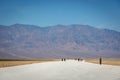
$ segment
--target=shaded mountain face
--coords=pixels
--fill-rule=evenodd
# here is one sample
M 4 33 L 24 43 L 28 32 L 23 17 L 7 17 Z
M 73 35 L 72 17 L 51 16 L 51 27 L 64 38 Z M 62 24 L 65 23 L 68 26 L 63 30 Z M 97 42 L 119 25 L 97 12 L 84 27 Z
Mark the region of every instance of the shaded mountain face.
M 30 59 L 49 58 L 61 58 L 65 57 L 69 58 L 86 57 L 120 57 L 120 32 L 118 32 L 111 30 L 103 29 L 99 29 L 86 25 L 59 25 L 46 27 L 42 27 L 31 25 L 17 24 L 13 24 L 15 25 L 7 26 L 0 26 L 0 58 L 21 58 Z

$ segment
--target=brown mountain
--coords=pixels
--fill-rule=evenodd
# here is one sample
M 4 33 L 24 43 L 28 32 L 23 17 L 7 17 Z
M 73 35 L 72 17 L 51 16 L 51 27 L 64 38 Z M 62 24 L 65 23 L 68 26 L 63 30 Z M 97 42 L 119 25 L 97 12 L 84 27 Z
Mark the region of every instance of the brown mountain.
M 88 25 L 60 25 L 45 27 L 41 27 L 32 25 L 18 24 L 13 24 L 15 25 L 7 26 L 0 26 L 0 58 L 25 58 L 29 59 L 44 58 L 59 58 L 66 57 L 70 58 L 81 57 L 120 57 L 120 32 L 115 31 L 106 29 L 100 29 L 92 27 Z

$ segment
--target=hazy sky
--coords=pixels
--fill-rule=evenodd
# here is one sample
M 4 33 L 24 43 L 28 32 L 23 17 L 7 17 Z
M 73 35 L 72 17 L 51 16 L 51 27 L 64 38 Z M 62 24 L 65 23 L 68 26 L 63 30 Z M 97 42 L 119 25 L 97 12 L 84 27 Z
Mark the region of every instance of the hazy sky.
M 59 24 L 63 24 L 67 25 L 74 24 L 81 24 L 90 25 L 96 27 L 103 28 L 107 28 L 116 30 L 120 31 L 120 0 L 0 0 L 0 24 L 3 25 L 9 25 L 17 23 L 28 24 L 32 24 L 42 26 L 49 26 Z

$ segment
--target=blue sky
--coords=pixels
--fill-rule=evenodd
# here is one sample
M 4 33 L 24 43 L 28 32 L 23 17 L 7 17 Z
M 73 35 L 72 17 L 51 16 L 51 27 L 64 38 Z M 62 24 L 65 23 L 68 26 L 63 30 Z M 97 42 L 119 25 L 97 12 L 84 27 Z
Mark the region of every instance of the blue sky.
M 3 25 L 11 25 L 16 23 L 29 24 L 43 26 L 48 26 L 60 24 L 66 25 L 75 24 L 80 24 L 89 25 L 100 28 L 106 28 L 115 30 L 120 31 L 120 0 L 0 0 L 0 24 Z

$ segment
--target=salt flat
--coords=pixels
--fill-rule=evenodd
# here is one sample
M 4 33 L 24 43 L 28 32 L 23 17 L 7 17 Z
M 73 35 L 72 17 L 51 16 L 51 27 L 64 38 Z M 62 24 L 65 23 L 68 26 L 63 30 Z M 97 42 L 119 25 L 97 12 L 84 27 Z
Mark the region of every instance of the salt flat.
M 120 80 L 120 66 L 104 65 L 95 64 L 91 63 L 84 62 L 80 62 L 73 60 L 68 60 L 64 62 L 60 61 L 52 62 L 38 63 L 26 65 L 10 67 L 2 68 L 0 68 L 0 80 Z

